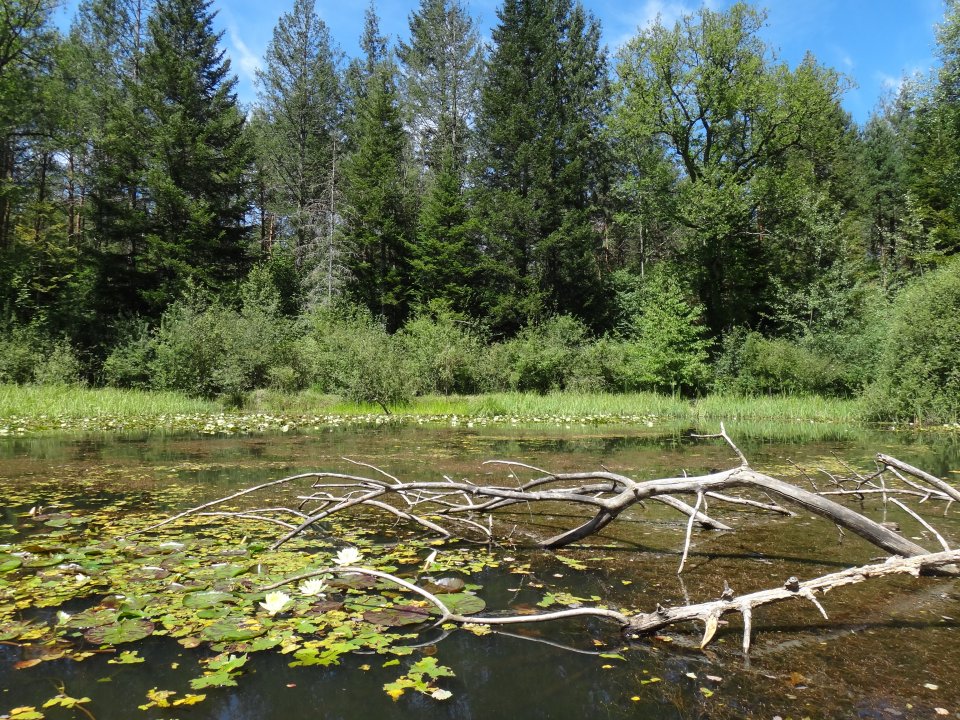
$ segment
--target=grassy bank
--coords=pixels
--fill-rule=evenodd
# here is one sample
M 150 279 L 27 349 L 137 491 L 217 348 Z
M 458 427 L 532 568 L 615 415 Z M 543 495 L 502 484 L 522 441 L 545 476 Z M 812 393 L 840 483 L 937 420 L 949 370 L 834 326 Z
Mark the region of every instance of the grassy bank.
M 19 435 L 37 431 L 74 430 L 161 430 L 231 433 L 391 422 L 420 422 L 496 424 L 538 423 L 557 424 L 646 424 L 669 421 L 755 420 L 759 421 L 855 423 L 863 417 L 858 401 L 810 397 L 743 397 L 713 396 L 692 400 L 649 393 L 615 394 L 560 393 L 544 395 L 521 393 L 494 393 L 478 396 L 425 396 L 387 416 L 380 407 L 354 404 L 335 396 L 308 391 L 292 394 L 258 391 L 250 395 L 242 409 L 229 408 L 216 401 L 200 400 L 178 394 L 110 389 L 0 385 L 0 435 Z

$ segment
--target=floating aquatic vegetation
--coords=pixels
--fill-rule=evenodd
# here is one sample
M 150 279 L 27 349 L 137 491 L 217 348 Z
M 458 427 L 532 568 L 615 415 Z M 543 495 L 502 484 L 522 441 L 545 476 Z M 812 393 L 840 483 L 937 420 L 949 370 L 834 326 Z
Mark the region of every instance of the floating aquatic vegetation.
M 224 518 L 207 518 L 210 522 L 126 537 L 155 521 L 163 508 L 180 501 L 183 489 L 155 489 L 139 498 L 135 492 L 91 505 L 90 496 L 99 496 L 101 477 L 72 484 L 34 485 L 29 491 L 11 489 L 4 502 L 7 522 L 0 527 L 8 541 L 0 545 L 0 641 L 22 648 L 22 658 L 13 666 L 23 672 L 52 660 L 79 662 L 106 653 L 115 666 L 145 662 L 138 648 L 147 638 L 164 638 L 187 649 L 208 649 L 216 655 L 199 658 L 201 673 L 179 688 L 150 690 L 141 708 L 167 708 L 203 702 L 209 693 L 241 682 L 245 667 L 255 653 L 275 652 L 288 656 L 291 667 L 339 665 L 343 656 L 360 651 L 395 658 L 418 653 L 410 644 L 418 636 L 398 630 L 436 624 L 439 610 L 412 593 L 359 570 L 417 577 L 425 558 L 437 549 L 437 542 L 412 539 L 386 546 L 373 544 L 373 536 L 382 539 L 384 529 L 336 527 L 343 534 L 337 544 L 315 536 L 299 539 L 280 551 L 268 551 L 269 529 Z M 452 546 L 434 557 L 431 572 L 452 574 L 418 581 L 430 592 L 443 593 L 445 606 L 462 615 L 483 611 L 485 603 L 461 577 L 497 564 L 489 551 Z M 409 689 L 439 700 L 450 696 L 438 681 L 454 674 L 431 657 L 413 663 L 388 691 L 394 697 Z M 325 567 L 332 571 L 268 593 L 260 588 Z M 44 697 L 7 713 L 11 718 L 43 717 Z M 63 694 L 53 703 L 64 707 L 70 696 Z

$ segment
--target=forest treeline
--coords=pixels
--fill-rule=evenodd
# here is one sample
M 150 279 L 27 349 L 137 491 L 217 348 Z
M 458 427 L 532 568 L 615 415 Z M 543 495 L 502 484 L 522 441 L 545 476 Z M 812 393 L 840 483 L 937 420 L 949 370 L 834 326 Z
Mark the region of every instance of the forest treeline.
M 761 39 L 764 11 L 742 3 L 643 28 L 611 57 L 594 16 L 572 0 L 503 0 L 488 44 L 466 5 L 456 0 L 420 0 L 400 41 L 387 37 L 371 4 L 357 57 L 346 59 L 310 0 L 298 0 L 278 21 L 258 75 L 257 102 L 241 108 L 209 0 L 83 0 L 68 32 L 52 25 L 53 0 L 3 0 L 0 21 L 0 383 L 78 382 L 163 389 L 237 399 L 256 387 L 315 388 L 390 405 L 416 393 L 466 393 L 505 389 L 654 390 L 692 395 L 709 391 L 867 396 L 874 417 L 952 420 L 960 416 L 960 109 L 960 1 L 949 0 L 937 35 L 940 63 L 928 77 L 911 78 L 860 127 L 841 107 L 849 80 L 810 55 L 792 69 Z

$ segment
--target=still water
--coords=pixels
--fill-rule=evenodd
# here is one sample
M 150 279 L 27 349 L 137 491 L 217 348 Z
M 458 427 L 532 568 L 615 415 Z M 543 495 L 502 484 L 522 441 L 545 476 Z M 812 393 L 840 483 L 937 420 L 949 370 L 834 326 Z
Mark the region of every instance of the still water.
M 289 656 L 256 652 L 237 687 L 210 690 L 206 702 L 190 707 L 138 710 L 151 688 L 184 689 L 208 650 L 187 650 L 168 638 L 149 638 L 136 647 L 147 663 L 115 666 L 102 658 L 51 661 L 20 671 L 13 666 L 25 656 L 21 647 L 0 644 L 0 716 L 18 706 L 38 706 L 62 689 L 72 697 L 90 697 L 83 709 L 99 720 L 122 718 L 348 719 L 361 718 L 725 718 L 960 717 L 960 689 L 954 675 L 960 664 L 960 588 L 953 579 L 903 577 L 840 589 L 822 599 L 830 620 L 805 603 L 768 606 L 754 612 L 754 645 L 749 659 L 740 653 L 740 620 L 734 617 L 705 651 L 698 650 L 701 627 L 681 626 L 625 646 L 616 627 L 594 619 L 540 625 L 479 637 L 463 631 L 421 636 L 422 651 L 457 672 L 443 683 L 454 695 L 443 702 L 408 693 L 394 702 L 381 688 L 399 674 L 378 656 L 349 655 L 336 667 L 289 668 Z M 466 478 L 475 483 L 503 481 L 505 471 L 480 464 L 487 459 L 510 459 L 557 471 L 605 468 L 642 479 L 730 467 L 735 459 L 723 443 L 690 437 L 695 428 L 473 428 L 399 427 L 235 437 L 139 435 L 0 439 L 0 510 L 15 533 L 21 515 L 34 505 L 55 503 L 59 492 L 82 480 L 91 505 L 128 497 L 147 498 L 159 489 L 182 488 L 183 508 L 264 481 L 310 470 L 357 471 L 342 458 L 372 463 L 403 479 Z M 520 512 L 511 541 L 493 551 L 530 566 L 525 576 L 489 568 L 468 579 L 481 585 L 488 613 L 534 611 L 544 592 L 566 592 L 581 597 L 597 596 L 612 607 L 644 609 L 716 599 L 727 581 L 738 594 L 781 585 L 791 574 L 804 579 L 876 558 L 877 549 L 819 519 L 710 508 L 736 532 L 695 531 L 683 578 L 676 574 L 686 519 L 650 506 L 629 511 L 601 535 L 563 553 L 587 565 L 587 570 L 574 570 L 531 542 L 579 521 L 560 511 L 547 518 Z M 850 428 L 797 425 L 732 425 L 727 428 L 757 469 L 799 484 L 873 468 L 872 457 L 881 451 L 960 483 L 960 439 L 957 435 L 899 434 Z M 934 550 L 935 540 L 900 510 L 873 500 L 855 506 L 878 520 L 899 521 L 905 534 Z M 949 540 L 960 542 L 957 512 L 932 502 L 918 507 Z M 79 710 L 45 709 L 49 718 L 87 717 Z M 598 652 L 619 652 L 624 660 L 599 657 Z

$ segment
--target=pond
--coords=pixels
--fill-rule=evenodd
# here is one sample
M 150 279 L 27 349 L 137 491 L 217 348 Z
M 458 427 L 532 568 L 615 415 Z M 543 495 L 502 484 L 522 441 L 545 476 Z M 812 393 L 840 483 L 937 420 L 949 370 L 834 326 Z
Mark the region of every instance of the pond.
M 513 626 L 507 632 L 428 629 L 402 641 L 409 654 L 391 655 L 368 648 L 341 654 L 331 664 L 299 663 L 291 644 L 251 653 L 240 671 L 226 673 L 237 685 L 196 690 L 190 681 L 210 673 L 211 645 L 183 642 L 159 632 L 104 652 L 81 625 L 52 651 L 43 638 L 0 642 L 0 715 L 28 706 L 50 718 L 388 718 L 493 718 L 647 718 L 960 717 L 960 687 L 953 681 L 960 662 L 960 588 L 952 579 L 899 577 L 839 589 L 822 598 L 828 621 L 811 604 L 784 603 L 755 610 L 753 650 L 743 657 L 739 618 L 722 625 L 713 644 L 700 651 L 701 626 L 677 626 L 625 644 L 617 625 L 595 618 Z M 642 479 L 731 467 L 736 460 L 723 442 L 692 438 L 690 427 L 494 428 L 400 426 L 234 437 L 115 435 L 29 437 L 0 439 L 1 571 L 3 554 L 31 546 L 36 557 L 54 558 L 0 573 L 5 629 L 18 622 L 46 628 L 59 623 L 55 612 L 80 613 L 103 600 L 108 585 L 92 585 L 88 595 L 73 593 L 65 606 L 35 600 L 46 587 L 55 599 L 58 583 L 97 581 L 96 569 L 56 570 L 69 542 L 113 542 L 128 528 L 268 480 L 308 471 L 373 472 L 342 459 L 371 463 L 403 479 L 503 482 L 509 472 L 481 462 L 507 458 L 556 471 L 608 469 Z M 738 594 L 780 585 L 790 576 L 806 579 L 875 559 L 880 550 L 805 513 L 793 518 L 711 506 L 711 513 L 736 528 L 735 532 L 695 530 L 685 571 L 677 576 L 687 518 L 650 504 L 630 510 L 603 533 L 557 553 L 538 549 L 532 540 L 575 525 L 582 512 L 555 508 L 546 516 L 524 509 L 507 518 L 508 537 L 489 549 L 438 542 L 413 528 L 391 530 L 363 515 L 329 526 L 367 554 L 398 553 L 396 539 L 416 539 L 414 565 L 435 548 L 448 576 L 463 578 L 486 605 L 485 613 L 529 613 L 580 603 L 637 611 L 717 599 L 727 582 Z M 960 482 L 960 439 L 955 435 L 893 433 L 835 426 L 730 424 L 728 430 L 758 470 L 795 483 L 872 468 L 875 453 L 883 452 Z M 435 678 L 447 700 L 409 691 L 393 699 L 384 689 L 414 667 L 445 667 L 456 675 Z M 877 519 L 899 522 L 905 535 L 929 549 L 939 549 L 931 534 L 900 510 L 872 498 L 854 507 Z M 956 512 L 932 500 L 918 508 L 949 539 L 960 539 Z M 269 551 L 259 546 L 243 555 L 245 578 L 269 565 Z M 86 700 L 75 707 L 40 707 L 57 696 Z M 310 541 L 325 552 L 344 543 L 325 535 Z M 168 573 L 150 586 L 159 594 L 178 577 Z M 203 702 L 173 706 L 171 702 L 203 693 Z M 106 507 L 117 529 L 94 518 Z M 205 609 L 209 624 L 221 617 L 216 607 Z M 224 531 L 248 532 L 238 518 Z M 147 557 L 138 559 L 142 568 L 161 568 Z M 370 543 L 376 539 L 388 542 L 382 552 Z M 218 554 L 209 567 L 226 565 Z

